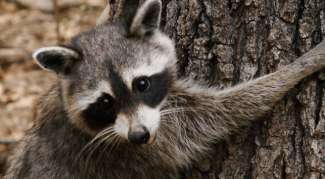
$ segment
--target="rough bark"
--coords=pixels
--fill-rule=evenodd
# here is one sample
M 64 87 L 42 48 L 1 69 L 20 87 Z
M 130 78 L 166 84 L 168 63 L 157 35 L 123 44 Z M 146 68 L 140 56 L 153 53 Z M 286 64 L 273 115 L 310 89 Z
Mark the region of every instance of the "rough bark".
M 179 63 L 179 76 L 188 76 L 222 88 L 231 86 L 247 80 L 267 74 L 293 61 L 321 41 L 325 34 L 325 0 L 319 0 L 184 0 L 163 0 L 164 9 L 162 27 L 165 32 L 176 41 Z M 323 74 L 319 73 L 307 78 L 289 92 L 285 99 L 278 104 L 270 115 L 235 134 L 224 142 L 216 144 L 215 153 L 184 171 L 184 178 L 232 178 L 236 179 L 247 178 L 287 178 L 320 179 L 325 177 L 325 83 L 322 79 Z M 122 0 L 110 0 L 114 15 L 119 14 Z

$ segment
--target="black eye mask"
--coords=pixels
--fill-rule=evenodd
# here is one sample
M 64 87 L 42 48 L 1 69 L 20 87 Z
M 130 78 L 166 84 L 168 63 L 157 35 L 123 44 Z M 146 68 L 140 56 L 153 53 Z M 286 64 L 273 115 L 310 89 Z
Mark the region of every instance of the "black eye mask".
M 102 129 L 108 126 L 113 124 L 115 122 L 117 115 L 118 112 L 116 103 L 113 97 L 112 97 L 108 94 L 104 93 L 93 103 L 89 105 L 87 109 L 82 112 L 82 116 L 85 120 L 85 121 L 89 128 L 96 130 Z
M 137 94 L 141 101 L 145 102 L 143 103 L 151 107 L 155 107 L 161 103 L 162 101 L 166 96 L 168 92 L 168 88 L 169 88 L 171 84 L 171 78 L 168 73 L 168 71 L 164 71 L 164 72 L 157 74 L 154 75 L 149 77 L 150 81 L 150 88 L 143 92 Z
M 166 70 L 160 73 L 147 77 L 150 82 L 150 87 L 142 92 L 140 92 L 137 90 L 134 91 L 130 90 L 124 82 L 122 77 L 116 72 L 112 65 L 108 66 L 110 73 L 109 77 L 113 92 L 116 97 L 121 105 L 121 108 L 125 109 L 130 108 L 134 108 L 139 102 L 143 102 L 144 104 L 149 106 L 153 108 L 159 105 L 166 96 L 170 87 L 171 83 L 171 77 L 168 70 Z M 138 77 L 131 83 L 134 89 L 134 82 L 138 80 L 143 77 Z

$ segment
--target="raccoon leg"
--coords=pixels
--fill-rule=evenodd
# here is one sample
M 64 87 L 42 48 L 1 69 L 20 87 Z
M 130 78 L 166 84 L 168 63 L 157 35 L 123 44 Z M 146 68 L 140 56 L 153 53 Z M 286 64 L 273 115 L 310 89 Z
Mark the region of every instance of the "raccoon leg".
M 170 140 L 174 139 L 181 151 L 187 153 L 189 157 L 196 156 L 197 153 L 206 149 L 211 142 L 224 137 L 237 129 L 241 126 L 249 123 L 249 121 L 256 120 L 264 115 L 271 110 L 274 105 L 292 88 L 301 80 L 307 76 L 325 67 L 325 42 L 322 42 L 321 44 L 291 64 L 283 68 L 276 72 L 270 74 L 225 90 L 219 91 L 215 89 L 202 86 L 196 86 L 189 82 L 179 82 L 176 88 L 172 92 L 167 102 L 167 106 L 162 111 L 162 124 L 166 123 L 169 127 L 166 131 L 166 135 Z

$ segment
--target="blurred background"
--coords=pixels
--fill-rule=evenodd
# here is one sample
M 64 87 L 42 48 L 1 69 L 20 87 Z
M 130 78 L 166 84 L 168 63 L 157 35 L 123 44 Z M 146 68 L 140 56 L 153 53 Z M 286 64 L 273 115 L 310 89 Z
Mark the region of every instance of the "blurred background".
M 39 47 L 65 43 L 73 36 L 94 26 L 97 18 L 102 10 L 105 6 L 105 0 L 0 0 L 0 179 L 4 169 L 4 162 L 12 146 L 23 136 L 25 131 L 32 125 L 32 112 L 33 104 L 39 96 L 51 83 L 54 77 L 50 74 L 40 69 L 33 61 L 31 55 L 33 51 Z

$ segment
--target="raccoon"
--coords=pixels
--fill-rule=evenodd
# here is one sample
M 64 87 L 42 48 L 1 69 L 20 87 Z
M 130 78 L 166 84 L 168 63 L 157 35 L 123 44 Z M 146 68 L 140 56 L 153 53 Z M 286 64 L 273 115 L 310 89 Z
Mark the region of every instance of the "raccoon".
M 173 41 L 159 30 L 162 7 L 161 0 L 147 0 L 138 8 L 124 12 L 118 20 L 103 23 L 73 38 L 69 45 L 40 48 L 34 54 L 35 61 L 44 69 L 57 74 L 58 80 L 54 82 L 53 87 L 40 98 L 37 107 L 35 124 L 21 142 L 12 158 L 10 167 L 6 174 L 5 179 L 14 179 L 21 178 L 28 179 L 43 178 L 77 179 L 142 178 L 179 178 L 179 170 L 204 155 L 208 155 L 214 143 L 223 139 L 228 135 L 271 111 L 275 104 L 302 79 L 325 67 L 325 41 L 291 64 L 271 74 L 222 90 L 199 84 L 192 80 L 178 78 L 176 74 L 176 64 L 177 60 Z M 136 1 L 127 1 L 125 6 L 134 7 Z

